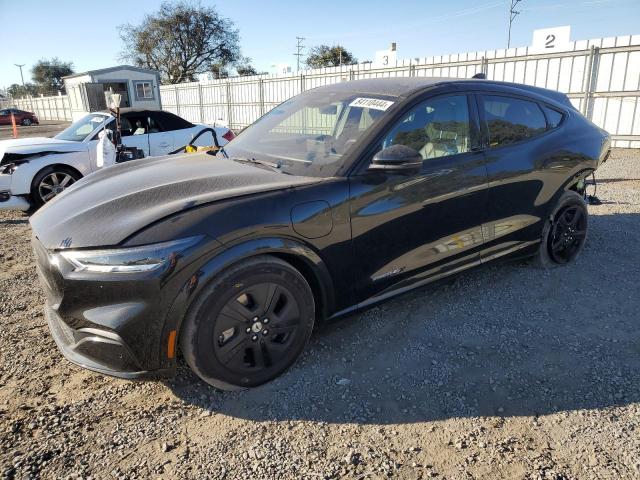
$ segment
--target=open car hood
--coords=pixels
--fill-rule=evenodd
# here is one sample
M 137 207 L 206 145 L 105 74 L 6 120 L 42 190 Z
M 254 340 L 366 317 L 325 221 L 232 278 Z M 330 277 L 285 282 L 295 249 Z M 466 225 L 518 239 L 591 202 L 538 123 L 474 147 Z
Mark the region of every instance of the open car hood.
M 115 246 L 139 230 L 164 217 L 216 200 L 319 182 L 320 178 L 293 176 L 202 153 L 141 159 L 105 168 L 82 179 L 41 208 L 30 220 L 34 233 L 47 249 Z

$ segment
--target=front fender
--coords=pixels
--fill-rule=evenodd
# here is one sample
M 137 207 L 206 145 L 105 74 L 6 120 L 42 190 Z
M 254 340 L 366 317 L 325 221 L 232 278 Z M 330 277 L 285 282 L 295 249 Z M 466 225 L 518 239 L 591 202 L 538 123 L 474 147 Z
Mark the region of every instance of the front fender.
M 75 152 L 58 152 L 35 158 L 26 162 L 19 164 L 11 176 L 11 182 L 10 187 L 12 195 L 26 195 L 30 194 L 32 181 L 38 172 L 44 168 L 51 165 L 62 165 L 70 167 L 76 170 L 83 176 L 88 175 L 91 171 L 89 155 L 88 151 L 77 151 Z
M 175 359 L 169 359 L 168 352 L 168 339 L 178 337 L 182 322 L 190 306 L 206 286 L 222 271 L 232 265 L 244 259 L 263 254 L 270 254 L 289 261 L 299 269 L 304 269 L 303 273 L 309 280 L 309 275 L 314 276 L 310 280 L 315 294 L 320 296 L 321 314 L 325 319 L 333 309 L 334 302 L 333 285 L 327 266 L 320 256 L 311 247 L 296 239 L 279 237 L 263 237 L 243 241 L 230 245 L 222 245 L 214 250 L 202 264 L 193 271 L 180 290 L 167 314 L 162 336 L 160 356 L 161 362 L 161 368 L 171 368 L 175 366 Z M 171 335 L 171 331 L 176 331 L 178 335 Z

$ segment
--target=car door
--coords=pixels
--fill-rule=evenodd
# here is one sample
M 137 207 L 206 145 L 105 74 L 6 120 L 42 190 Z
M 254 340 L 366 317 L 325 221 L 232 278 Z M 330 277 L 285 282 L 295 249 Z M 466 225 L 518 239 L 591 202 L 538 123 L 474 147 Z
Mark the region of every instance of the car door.
M 156 156 L 167 155 L 175 149 L 174 144 L 174 140 L 175 132 L 165 126 L 165 124 L 162 120 L 161 112 L 149 112 L 148 116 L 149 134 L 149 144 L 150 156 Z
M 6 110 L 0 110 L 0 124 L 2 125 L 6 125 L 11 124 L 11 116 L 9 110 L 5 109 Z
M 546 203 L 555 192 L 543 192 L 544 183 L 540 177 L 541 161 L 548 155 L 549 144 L 544 136 L 547 129 L 546 118 L 539 103 L 527 98 L 489 92 L 478 95 L 479 112 L 486 150 L 486 160 L 489 185 L 487 219 L 483 225 L 485 244 L 481 258 L 486 261 L 505 255 L 537 242 L 541 233 L 544 215 L 547 208 Z
M 354 278 L 356 294 L 361 301 L 369 297 L 378 296 L 479 263 L 479 253 L 482 243 L 481 225 L 486 214 L 487 182 L 484 155 L 479 149 L 477 110 L 473 96 L 457 93 L 425 99 L 403 116 L 384 135 L 377 149 L 401 143 L 418 151 L 424 160 L 420 173 L 411 176 L 365 171 L 351 177 L 351 203 L 350 208 L 355 265 Z
M 127 147 L 135 147 L 143 151 L 145 157 L 150 155 L 149 137 L 148 130 L 149 128 L 147 115 L 142 112 L 132 112 L 121 115 L 121 143 Z

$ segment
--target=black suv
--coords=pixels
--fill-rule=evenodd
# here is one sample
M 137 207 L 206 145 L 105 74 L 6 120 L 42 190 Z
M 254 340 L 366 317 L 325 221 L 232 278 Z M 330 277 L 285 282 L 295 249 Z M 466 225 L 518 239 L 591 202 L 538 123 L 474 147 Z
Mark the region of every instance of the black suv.
M 215 156 L 204 153 L 134 161 L 104 169 L 81 180 L 32 216 L 33 243 L 46 295 L 49 328 L 67 359 L 92 370 L 127 378 L 174 373 L 178 348 L 192 369 L 206 382 L 223 389 L 254 387 L 275 378 L 292 364 L 304 348 L 315 322 L 336 318 L 440 278 L 503 256 L 533 256 L 540 265 L 550 267 L 571 262 L 583 247 L 587 232 L 587 212 L 584 201 L 585 181 L 608 156 L 610 136 L 583 117 L 562 94 L 529 86 L 472 79 L 390 78 L 347 82 L 311 90 L 282 103 L 240 134 Z

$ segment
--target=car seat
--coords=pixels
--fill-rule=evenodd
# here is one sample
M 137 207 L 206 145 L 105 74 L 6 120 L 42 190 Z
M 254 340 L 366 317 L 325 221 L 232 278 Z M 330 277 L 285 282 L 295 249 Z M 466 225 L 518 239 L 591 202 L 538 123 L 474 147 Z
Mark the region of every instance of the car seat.
M 468 151 L 468 133 L 469 129 L 468 120 L 463 110 L 457 109 L 455 105 L 447 102 L 439 102 L 435 110 L 433 111 L 431 119 L 426 126 L 425 130 L 428 140 L 419 151 L 419 152 L 424 159 L 434 158 L 461 153 Z

